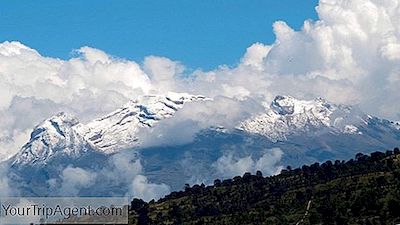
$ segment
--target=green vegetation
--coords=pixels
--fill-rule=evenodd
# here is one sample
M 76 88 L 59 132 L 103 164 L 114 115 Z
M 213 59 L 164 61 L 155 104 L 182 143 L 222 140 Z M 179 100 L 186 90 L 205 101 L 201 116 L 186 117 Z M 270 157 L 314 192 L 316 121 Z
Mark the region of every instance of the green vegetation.
M 357 154 L 355 158 L 348 161 L 328 161 L 321 164 L 317 163 L 299 168 L 293 169 L 289 167 L 278 175 L 265 178 L 259 171 L 254 176 L 249 173 L 223 181 L 215 180 L 214 186 L 196 185 L 191 187 L 186 186 L 184 191 L 174 192 L 162 199 L 148 203 L 135 198 L 131 203 L 130 224 L 227 224 L 231 225 L 238 224 L 244 225 L 251 224 L 308 224 L 312 225 L 323 224 L 400 224 L 400 150 L 396 147 L 394 151 L 380 152 L 375 152 L 370 155 Z

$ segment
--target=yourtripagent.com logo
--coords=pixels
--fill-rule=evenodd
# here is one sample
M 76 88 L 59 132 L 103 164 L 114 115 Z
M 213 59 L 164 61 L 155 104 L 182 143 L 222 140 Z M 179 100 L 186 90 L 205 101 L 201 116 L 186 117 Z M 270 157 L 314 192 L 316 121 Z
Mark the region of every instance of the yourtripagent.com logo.
M 47 223 L 68 224 L 128 224 L 128 198 L 4 198 L 0 200 L 0 224 L 42 224 Z

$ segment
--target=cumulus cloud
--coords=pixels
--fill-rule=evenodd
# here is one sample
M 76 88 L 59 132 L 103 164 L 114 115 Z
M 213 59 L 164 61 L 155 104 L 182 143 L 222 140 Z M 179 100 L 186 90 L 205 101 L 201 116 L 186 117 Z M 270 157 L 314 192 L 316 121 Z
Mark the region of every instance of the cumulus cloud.
M 248 66 L 254 67 L 260 70 L 264 69 L 263 68 L 263 61 L 264 59 L 268 54 L 272 47 L 272 46 L 265 45 L 261 43 L 256 43 L 247 48 L 246 52 L 241 61 L 241 64 Z
M 82 188 L 86 188 L 90 187 L 94 183 L 96 176 L 96 175 L 85 170 L 81 168 L 73 167 L 68 167 L 63 170 L 63 171 L 61 175 L 62 182 L 60 190 L 60 193 L 63 193 L 63 195 L 68 196 L 76 196 Z
M 96 172 L 99 176 L 98 183 L 108 183 L 108 186 L 113 186 L 128 187 L 124 194 L 130 197 L 134 197 L 143 199 L 147 201 L 154 199 L 158 199 L 164 196 L 170 192 L 170 187 L 165 184 L 158 184 L 150 182 L 147 178 L 139 156 L 136 152 L 128 151 L 124 151 L 113 155 L 108 161 L 108 165 L 103 168 L 100 172 Z
M 153 85 L 157 87 L 157 91 L 165 93 L 172 90 L 176 90 L 179 86 L 179 78 L 183 79 L 182 78 L 182 74 L 184 71 L 184 66 L 179 63 L 164 57 L 149 56 L 145 58 L 143 65 L 144 70 L 147 74 L 151 80 Z
M 252 99 L 248 99 L 239 101 L 225 96 L 215 96 L 212 100 L 206 101 L 189 102 L 171 118 L 160 121 L 155 127 L 142 130 L 139 134 L 139 138 L 142 143 L 141 147 L 158 146 L 162 145 L 166 146 L 170 145 L 183 144 L 191 141 L 200 130 L 212 127 L 223 127 L 226 129 L 232 129 L 237 126 L 238 121 L 242 121 L 251 116 L 253 113 L 262 111 L 264 108 Z
M 336 103 L 357 104 L 366 112 L 390 119 L 399 119 L 397 107 L 400 97 L 398 90 L 400 76 L 398 50 L 400 34 L 398 25 L 400 15 L 397 9 L 400 2 L 396 0 L 391 1 L 361 0 L 350 1 L 328 0 L 321 0 L 317 8 L 319 20 L 315 21 L 305 20 L 303 27 L 297 31 L 288 26 L 284 21 L 275 22 L 273 28 L 276 35 L 276 41 L 270 45 L 257 43 L 248 48 L 240 64 L 233 68 L 221 67 L 210 72 L 197 71 L 193 74 L 196 78 L 193 86 L 213 96 L 220 95 L 237 99 L 252 98 L 261 102 L 269 102 L 276 94 L 288 94 L 300 98 L 308 98 L 323 97 Z
M 140 198 L 146 201 L 149 201 L 153 199 L 158 199 L 164 196 L 169 193 L 170 193 L 170 187 L 164 184 L 158 184 L 150 183 L 146 177 L 142 175 L 137 175 L 132 182 L 130 192 L 130 196 L 133 196 L 137 198 Z
M 82 47 L 76 51 L 76 56 L 67 61 L 42 56 L 35 50 L 16 42 L 5 42 L 0 44 L 0 131 L 0 150 L 2 159 L 17 151 L 20 141 L 23 135 L 26 142 L 28 140 L 27 129 L 31 129 L 35 124 L 60 111 L 65 111 L 75 114 L 83 121 L 91 120 L 96 116 L 103 115 L 115 109 L 137 95 L 148 93 L 152 87 L 150 79 L 137 63 L 112 57 L 100 50 L 88 47 Z
M 109 157 L 104 161 L 99 161 L 101 165 L 94 167 L 90 167 L 89 164 L 85 166 L 81 166 L 69 165 L 62 169 L 60 175 L 52 178 L 46 182 L 49 186 L 49 190 L 45 190 L 45 193 L 50 193 L 54 196 L 65 196 L 69 197 L 74 196 L 125 196 L 130 198 L 134 197 L 143 199 L 147 201 L 154 199 L 158 199 L 164 196 L 170 192 L 170 187 L 165 184 L 159 184 L 153 183 L 147 179 L 139 155 L 134 151 L 123 151 Z
M 393 90 L 399 85 L 399 62 L 397 54 L 399 42 L 399 31 L 398 23 L 400 12 L 393 9 L 398 8 L 399 1 L 378 1 L 374 0 L 364 1 L 358 0 L 352 1 L 320 0 L 317 10 L 320 19 L 316 21 L 305 21 L 303 28 L 299 31 L 295 31 L 282 21 L 274 23 L 274 29 L 277 38 L 264 62 L 264 66 L 266 73 L 275 74 L 279 85 L 275 87 L 275 92 L 285 88 L 294 95 L 300 96 L 309 95 L 318 95 L 337 102 L 353 104 L 359 104 L 364 110 L 377 115 L 394 119 L 398 118 L 395 107 L 399 102 L 400 93 Z M 286 76 L 289 76 L 292 82 L 287 82 Z M 300 81 L 300 88 L 295 84 Z M 284 82 L 280 82 L 283 78 Z
M 283 154 L 283 151 L 278 148 L 274 148 L 265 151 L 261 157 L 257 159 L 253 159 L 253 156 L 250 155 L 246 157 L 235 157 L 232 153 L 228 153 L 219 158 L 213 165 L 216 171 L 219 176 L 226 177 L 241 176 L 246 172 L 250 172 L 254 174 L 257 171 L 261 171 L 264 175 L 274 175 L 280 172 L 284 168 L 279 164 Z

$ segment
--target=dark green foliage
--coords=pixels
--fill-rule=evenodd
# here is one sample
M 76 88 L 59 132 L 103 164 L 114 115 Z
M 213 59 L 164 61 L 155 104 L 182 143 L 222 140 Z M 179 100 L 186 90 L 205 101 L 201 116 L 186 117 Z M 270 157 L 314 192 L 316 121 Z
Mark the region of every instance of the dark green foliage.
M 132 210 L 130 224 L 239 224 L 297 224 L 335 224 L 339 225 L 350 224 L 395 224 L 400 222 L 400 152 L 397 148 L 392 151 L 383 152 L 375 152 L 370 155 L 357 154 L 355 158 L 348 161 L 328 161 L 321 164 L 317 163 L 299 168 L 293 169 L 289 167 L 278 175 L 264 178 L 260 171 L 253 175 L 247 172 L 241 177 L 225 180 L 215 180 L 214 186 L 197 185 L 191 186 L 185 186 L 184 191 L 174 192 L 156 202 L 146 203 L 137 199 L 133 200 L 131 208 Z

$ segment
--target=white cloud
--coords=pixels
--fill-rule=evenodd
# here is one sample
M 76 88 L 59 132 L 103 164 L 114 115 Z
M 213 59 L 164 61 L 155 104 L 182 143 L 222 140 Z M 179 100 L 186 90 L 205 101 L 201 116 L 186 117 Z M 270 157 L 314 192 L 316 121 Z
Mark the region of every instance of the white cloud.
M 277 174 L 281 171 L 283 167 L 279 163 L 282 157 L 283 153 L 279 148 L 273 148 L 265 151 L 263 155 L 258 159 L 253 159 L 253 156 L 250 155 L 246 157 L 236 157 L 231 153 L 226 154 L 219 158 L 213 165 L 217 172 L 217 175 L 224 177 L 228 177 L 241 176 L 246 172 L 250 172 L 254 174 L 258 170 L 262 172 L 264 176 L 273 175 Z
M 141 175 L 137 175 L 132 182 L 131 191 L 130 195 L 144 200 L 147 201 L 154 199 L 156 200 L 164 196 L 169 193 L 170 193 L 170 187 L 164 184 L 157 184 L 149 183 L 148 179 L 145 176 Z
M 61 182 L 61 187 L 59 192 L 64 196 L 77 196 L 79 192 L 82 188 L 88 188 L 95 183 L 96 174 L 90 172 L 81 168 L 75 167 L 68 167 L 63 170 L 63 171 L 61 175 L 62 183 Z
M 120 152 L 120 153 L 112 155 L 109 160 L 109 165 L 103 169 L 102 174 L 107 176 L 107 179 L 114 180 L 112 179 L 119 180 L 133 180 L 135 176 L 139 175 L 143 172 L 143 168 L 138 155 L 134 152 Z
M 247 48 L 247 50 L 241 61 L 242 65 L 252 66 L 258 69 L 263 69 L 263 61 L 264 59 L 268 54 L 272 47 L 273 46 L 268 46 L 261 43 L 256 43 Z
M 397 117 L 395 107 L 399 102 L 400 97 L 399 92 L 394 91 L 394 87 L 400 85 L 399 80 L 400 75 L 399 70 L 398 50 L 400 29 L 397 25 L 400 17 L 400 11 L 393 9 L 399 5 L 399 1 L 353 0 L 354 1 L 321 0 L 317 9 L 320 20 L 315 22 L 306 21 L 301 31 L 294 31 L 283 22 L 278 22 L 273 25 L 277 38 L 264 62 L 264 66 L 266 73 L 275 74 L 273 92 L 289 92 L 293 95 L 298 96 L 307 95 L 312 96 L 319 95 L 333 101 L 344 103 L 358 103 L 366 111 L 373 114 L 394 119 Z M 299 88 L 297 81 L 308 84 Z M 289 76 L 292 82 L 288 82 L 286 76 Z M 326 78 L 316 81 L 317 77 Z
M 238 121 L 242 121 L 251 116 L 254 112 L 258 112 L 264 109 L 259 104 L 250 99 L 244 99 L 241 101 L 223 96 L 216 96 L 212 101 L 201 101 L 186 103 L 185 107 L 175 113 L 174 117 L 160 121 L 155 127 L 142 130 L 138 135 L 142 147 L 154 146 L 183 144 L 191 141 L 198 132 L 209 127 L 219 127 L 221 126 L 227 129 L 232 129 L 236 126 Z
M 145 201 L 149 201 L 153 199 L 158 199 L 164 196 L 170 192 L 170 188 L 165 184 L 161 184 L 151 183 L 147 178 L 139 157 L 136 153 L 131 151 L 121 152 L 114 155 L 109 160 L 110 164 L 101 171 L 101 175 L 106 177 L 106 180 L 111 181 L 111 185 L 120 184 L 128 187 L 126 194 L 129 197 L 134 197 L 144 199 Z M 103 177 L 99 182 L 105 182 Z
M 29 139 L 31 131 L 30 129 L 26 129 L 28 130 L 20 131 L 21 132 L 14 131 L 10 137 L 4 140 L 1 140 L 2 148 L 0 152 L 0 159 L 4 159 L 5 160 L 12 156 L 15 152 L 15 150 L 21 148 L 26 142 Z
M 147 201 L 154 199 L 158 199 L 164 196 L 170 192 L 170 187 L 165 184 L 158 184 L 150 182 L 147 178 L 139 157 L 137 153 L 133 151 L 124 151 L 113 155 L 95 169 L 91 168 L 84 168 L 73 166 L 68 166 L 62 170 L 60 176 L 47 180 L 50 189 L 44 191 L 56 196 L 81 196 L 89 193 L 92 195 L 114 195 L 118 196 L 125 195 L 130 198 L 141 198 Z M 0 188 L 2 188 L 2 181 L 0 178 Z
M 18 42 L 5 42 L 0 44 L 0 116 L 1 120 L 0 127 L 0 150 L 2 158 L 18 150 L 12 142 L 20 144 L 19 137 L 42 120 L 61 111 L 67 111 L 77 115 L 81 120 L 86 121 L 96 116 L 105 114 L 115 109 L 137 95 L 149 92 L 152 87 L 150 79 L 143 71 L 137 63 L 112 57 L 100 50 L 87 47 L 83 47 L 76 51 L 79 55 L 66 61 L 42 56 L 36 51 L 25 46 Z
M 144 69 L 147 73 L 151 80 L 153 85 L 157 86 L 157 91 L 160 92 L 167 93 L 165 92 L 176 90 L 177 88 L 179 76 L 181 76 L 184 70 L 184 66 L 179 63 L 164 57 L 149 56 L 145 58 L 143 65 Z

